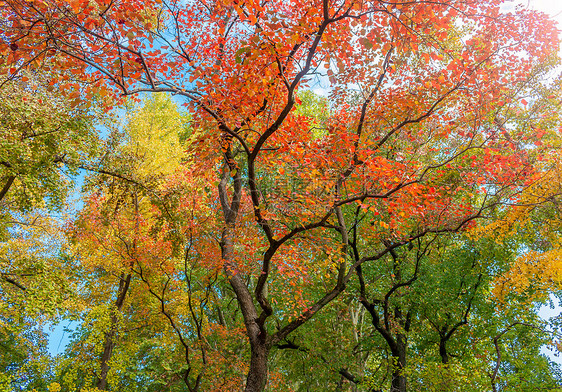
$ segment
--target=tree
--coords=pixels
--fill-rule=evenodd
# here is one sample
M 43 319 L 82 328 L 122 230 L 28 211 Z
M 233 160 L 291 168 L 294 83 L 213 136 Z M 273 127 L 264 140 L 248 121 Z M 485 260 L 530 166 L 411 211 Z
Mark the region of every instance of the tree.
M 266 384 L 271 349 L 308 321 L 343 292 L 359 268 L 375 263 L 396 249 L 430 234 L 465 230 L 476 219 L 506 203 L 516 203 L 519 193 L 534 179 L 533 156 L 527 146 L 541 136 L 532 123 L 514 126 L 511 108 L 524 105 L 525 87 L 534 68 L 557 51 L 557 31 L 546 16 L 520 8 L 510 13 L 501 11 L 499 1 L 481 2 L 450 1 L 410 2 L 355 1 L 351 0 L 241 2 L 237 0 L 178 2 L 165 0 L 116 2 L 75 0 L 34 2 L 7 0 L 0 3 L 5 29 L 0 48 L 11 79 L 28 66 L 43 64 L 66 70 L 87 83 L 80 85 L 63 77 L 53 82 L 72 98 L 167 91 L 181 98 L 192 111 L 194 135 L 188 150 L 194 160 L 189 170 L 190 189 L 201 196 L 192 202 L 199 209 L 214 208 L 213 230 L 219 241 L 212 253 L 235 294 L 251 350 L 245 391 L 262 391 Z M 329 116 L 321 132 L 314 131 L 318 121 L 296 110 L 297 92 L 310 86 L 315 75 L 325 76 L 330 83 Z M 350 232 L 358 227 L 360 255 L 351 255 Z M 402 382 L 393 389 L 404 391 Z
M 81 320 L 80 331 L 67 353 L 68 359 L 59 370 L 64 388 L 88 387 L 95 386 L 100 390 L 107 390 L 109 386 L 148 387 L 125 376 L 117 378 L 116 373 L 127 372 L 135 355 L 140 355 L 143 345 L 139 342 L 165 328 L 167 322 L 157 317 L 160 306 L 165 315 L 170 314 L 165 302 L 151 306 L 154 301 L 148 292 L 155 294 L 150 285 L 145 288 L 142 280 L 151 268 L 158 268 L 158 260 L 166 260 L 166 272 L 171 261 L 170 238 L 156 235 L 153 242 L 149 233 L 163 230 L 151 200 L 163 185 L 165 179 L 176 171 L 180 163 L 182 152 L 179 137 L 185 133 L 185 122 L 169 98 L 157 94 L 139 108 L 130 108 L 126 114 L 125 131 L 115 130 L 111 149 L 106 150 L 100 165 L 92 165 L 84 205 L 68 231 L 72 245 L 72 256 L 78 260 L 79 273 L 75 276 L 77 283 L 86 287 L 79 292 L 80 304 L 72 313 L 73 318 Z M 75 359 L 79 356 L 85 360 L 77 365 Z M 169 325 L 166 330 L 175 333 Z
M 1 374 L 3 387 L 15 390 L 46 389 L 52 363 L 46 353 L 46 325 L 60 317 L 73 291 L 68 279 L 67 260 L 60 257 L 65 241 L 62 231 L 62 211 L 67 205 L 67 198 L 72 188 L 75 170 L 64 165 L 65 161 L 80 161 L 94 153 L 97 139 L 90 127 L 95 113 L 87 114 L 81 102 L 69 103 L 48 85 L 49 72 L 24 71 L 16 80 L 1 79 L 3 87 L 0 92 L 0 293 L 2 304 L 0 311 Z

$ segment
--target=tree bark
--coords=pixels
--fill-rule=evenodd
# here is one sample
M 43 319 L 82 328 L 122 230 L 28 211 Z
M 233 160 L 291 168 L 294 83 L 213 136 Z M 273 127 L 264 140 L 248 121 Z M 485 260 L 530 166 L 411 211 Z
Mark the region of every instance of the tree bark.
M 438 331 L 440 336 L 439 347 L 439 352 L 441 359 L 442 364 L 448 364 L 449 360 L 449 355 L 447 351 L 447 345 L 446 347 L 447 342 L 454 332 L 459 324 L 449 331 L 449 326 L 446 324 Z
M 100 374 L 96 387 L 100 390 L 107 390 L 107 376 L 110 369 L 109 364 L 115 344 L 115 337 L 117 333 L 117 312 L 121 312 L 131 279 L 131 274 L 129 273 L 128 275 L 122 274 L 120 278 L 118 293 L 117 298 L 115 303 L 115 307 L 112 311 L 110 318 L 110 330 L 105 334 L 104 349 L 101 359 Z
M 396 343 L 395 347 L 392 351 L 393 358 L 394 364 L 394 368 L 392 378 L 391 392 L 407 392 L 407 387 L 406 378 L 403 373 L 406 363 L 407 337 L 403 334 L 396 334 Z
M 440 340 L 439 347 L 439 351 L 441 358 L 441 362 L 444 364 L 448 364 L 449 360 L 449 356 L 446 347 L 446 340 L 442 338 Z
M 112 314 L 110 322 L 111 324 L 110 330 L 105 336 L 104 349 L 101 360 L 100 373 L 97 384 L 96 383 L 96 388 L 100 390 L 107 390 L 107 377 L 109 370 L 109 361 L 111 358 L 113 350 L 115 346 L 115 342 L 114 340 L 116 332 L 115 329 L 115 325 L 117 321 L 116 315 Z
M 256 344 L 251 344 L 251 357 L 250 366 L 247 378 L 245 392 L 259 392 L 263 391 L 267 382 L 268 368 L 268 361 L 269 349 L 265 342 L 260 342 Z
M 267 334 L 263 327 L 258 323 L 258 317 L 257 310 L 250 293 L 240 273 L 237 269 L 236 264 L 233 260 L 233 235 L 234 227 L 226 227 L 222 232 L 221 246 L 225 272 L 234 291 L 243 316 L 251 351 L 251 357 L 249 370 L 247 376 L 245 392 L 261 392 L 265 387 L 267 380 L 267 373 L 269 348 L 267 340 Z
M 16 177 L 14 176 L 9 176 L 4 186 L 0 191 L 0 201 L 4 198 L 11 187 Z

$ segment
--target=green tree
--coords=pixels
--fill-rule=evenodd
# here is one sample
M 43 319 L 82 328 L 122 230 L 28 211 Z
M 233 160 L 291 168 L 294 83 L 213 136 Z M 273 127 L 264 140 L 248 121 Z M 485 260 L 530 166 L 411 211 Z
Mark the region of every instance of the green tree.
M 50 74 L 26 70 L 18 79 L 3 79 L 0 94 L 0 295 L 1 299 L 0 316 L 1 371 L 8 390 L 47 389 L 47 382 L 52 373 L 52 362 L 46 352 L 47 337 L 44 330 L 51 322 L 60 318 L 67 304 L 71 302 L 75 288 L 69 279 L 68 261 L 59 256 L 63 253 L 65 240 L 62 231 L 64 211 L 68 206 L 67 199 L 73 188 L 73 176 L 77 174 L 75 168 L 66 166 L 65 162 L 79 162 L 95 154 L 97 142 L 96 135 L 91 126 L 94 117 L 78 102 L 71 103 L 49 85 Z

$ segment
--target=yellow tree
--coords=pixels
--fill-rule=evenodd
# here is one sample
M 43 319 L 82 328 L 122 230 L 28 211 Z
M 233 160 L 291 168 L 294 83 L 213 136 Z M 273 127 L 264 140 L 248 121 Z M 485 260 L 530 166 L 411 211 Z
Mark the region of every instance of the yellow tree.
M 224 347 L 215 346 L 217 339 L 222 344 L 233 338 L 232 346 L 238 345 L 242 337 L 240 329 L 228 330 L 225 325 L 230 322 L 217 304 L 221 295 L 214 287 L 221 264 L 213 262 L 218 258 L 210 230 L 216 223 L 216 208 L 199 204 L 209 191 L 204 180 L 193 182 L 190 173 L 194 158 L 184 152 L 186 140 L 190 138 L 189 118 L 180 114 L 175 104 L 166 95 L 159 95 L 147 100 L 143 105 L 127 114 L 121 144 L 116 151 L 105 156 L 103 165 L 96 169 L 100 173 L 112 172 L 114 176 L 95 176 L 91 179 L 85 205 L 69 232 L 74 246 L 74 254 L 84 272 L 77 277 L 91 288 L 82 292 L 82 310 L 75 317 L 82 318 L 82 337 L 70 345 L 67 359 L 59 372 L 75 375 L 66 379 L 66 387 L 95 386 L 99 389 L 130 387 L 140 388 L 147 378 L 158 381 L 148 383 L 149 387 L 183 384 L 192 389 L 212 390 L 213 380 L 227 388 L 236 388 L 241 382 L 242 367 L 235 371 L 238 361 L 228 362 Z M 123 376 L 123 372 L 133 367 L 138 373 L 133 380 Z M 208 314 L 209 309 L 220 314 L 215 319 Z M 214 375 L 202 381 L 204 372 Z M 149 361 L 138 365 L 139 358 Z M 76 357 L 84 359 L 76 366 Z M 125 176 L 129 182 L 121 181 Z

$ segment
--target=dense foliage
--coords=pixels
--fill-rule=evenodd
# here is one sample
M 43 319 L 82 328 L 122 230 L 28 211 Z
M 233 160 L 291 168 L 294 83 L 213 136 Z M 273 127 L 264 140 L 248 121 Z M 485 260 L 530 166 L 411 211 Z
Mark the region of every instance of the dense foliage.
M 519 7 L 507 7 L 499 1 L 385 1 L 373 0 L 271 1 L 77 0 L 54 1 L 0 0 L 3 33 L 0 37 L 0 240 L 0 390 L 97 391 L 511 391 L 562 390 L 562 374 L 542 349 L 559 344 L 559 320 L 541 320 L 537 308 L 559 296 L 562 275 L 559 227 L 561 103 L 557 29 L 545 15 Z M 73 321 L 72 337 L 62 353 L 53 356 L 46 351 L 47 327 L 60 320 Z M 84 179 L 80 198 L 71 185 Z

